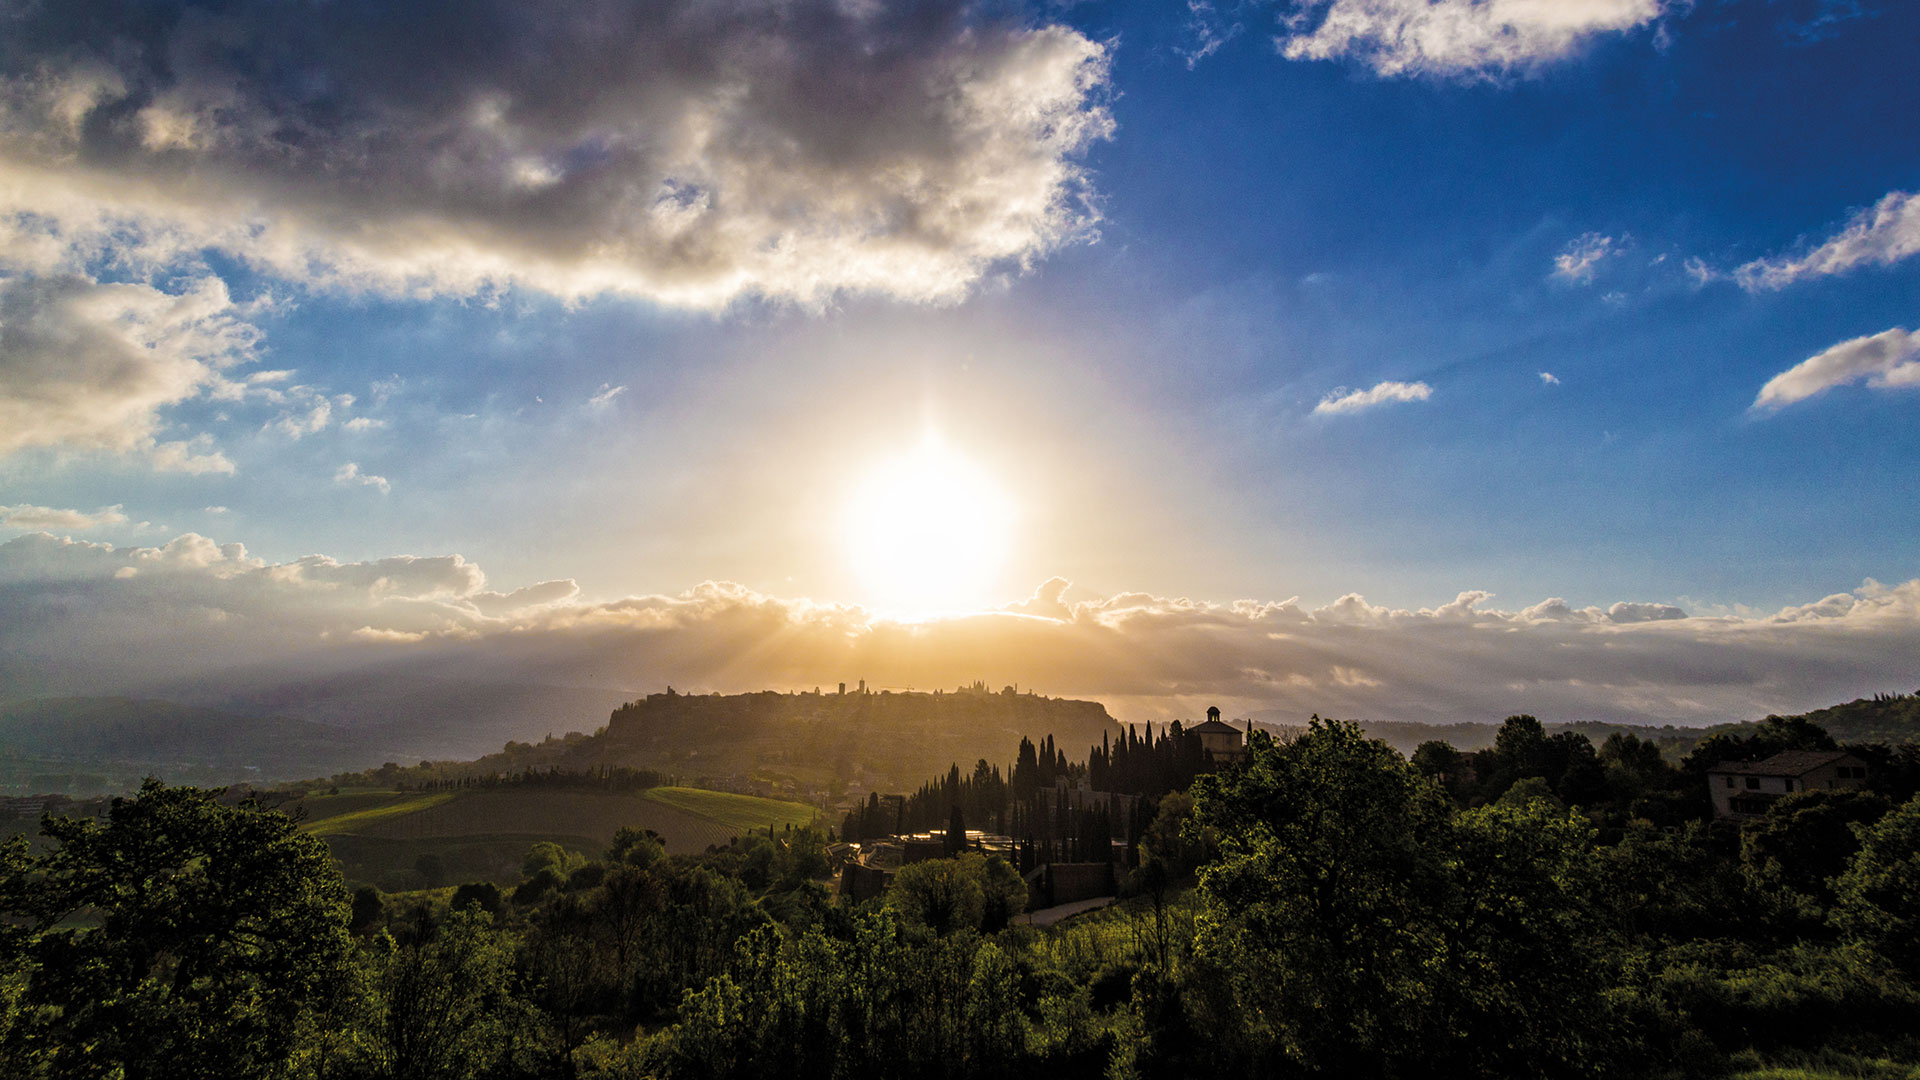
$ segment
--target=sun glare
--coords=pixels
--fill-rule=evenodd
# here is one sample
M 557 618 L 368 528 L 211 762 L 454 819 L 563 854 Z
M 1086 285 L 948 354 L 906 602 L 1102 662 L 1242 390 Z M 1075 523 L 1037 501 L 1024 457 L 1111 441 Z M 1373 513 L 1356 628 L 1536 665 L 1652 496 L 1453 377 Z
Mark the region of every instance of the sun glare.
M 875 466 L 856 487 L 845 516 L 848 551 L 871 606 L 893 617 L 914 618 L 983 607 L 1005 552 L 1013 521 L 1010 502 L 986 474 L 929 435 L 914 451 Z

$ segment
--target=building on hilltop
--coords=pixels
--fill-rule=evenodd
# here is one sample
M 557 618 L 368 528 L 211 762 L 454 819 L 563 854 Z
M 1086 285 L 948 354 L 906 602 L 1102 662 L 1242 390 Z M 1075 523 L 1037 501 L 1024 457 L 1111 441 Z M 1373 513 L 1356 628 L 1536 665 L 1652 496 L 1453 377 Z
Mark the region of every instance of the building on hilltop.
M 1788 750 L 1757 762 L 1724 762 L 1709 769 L 1707 775 L 1715 819 L 1740 820 L 1763 816 L 1772 803 L 1789 794 L 1805 791 L 1858 788 L 1867 782 L 1866 761 L 1844 751 L 1820 751 Z
M 1207 722 L 1190 729 L 1189 733 L 1198 737 L 1204 750 L 1217 762 L 1221 764 L 1239 762 L 1246 756 L 1247 750 L 1244 740 L 1245 733 L 1221 721 L 1219 707 L 1209 707 Z

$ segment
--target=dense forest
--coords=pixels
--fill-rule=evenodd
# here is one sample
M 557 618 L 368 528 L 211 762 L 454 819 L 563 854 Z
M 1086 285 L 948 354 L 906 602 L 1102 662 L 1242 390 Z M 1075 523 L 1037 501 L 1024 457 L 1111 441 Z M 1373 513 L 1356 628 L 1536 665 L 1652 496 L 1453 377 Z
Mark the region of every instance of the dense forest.
M 824 888 L 826 837 L 809 829 L 749 836 L 699 855 L 666 855 L 651 836 L 627 830 L 592 858 L 547 843 L 529 850 L 517 888 L 478 884 L 393 898 L 344 884 L 322 845 L 281 812 L 153 782 L 97 820 L 45 819 L 41 843 L 0 846 L 0 1076 L 14 1077 L 658 1077 L 1714 1076 L 1787 1063 L 1817 1075 L 1909 1076 L 1920 1053 L 1920 804 L 1914 748 L 1858 747 L 1875 762 L 1871 790 L 1794 794 L 1740 829 L 1705 822 L 1702 770 L 1711 763 L 1833 743 L 1804 717 L 1713 737 L 1677 768 L 1631 736 L 1593 743 L 1514 716 L 1488 749 L 1467 753 L 1430 741 L 1409 759 L 1350 724 L 1318 722 L 1286 743 L 1256 733 L 1244 764 L 1180 775 L 1181 739 L 1150 757 L 1109 745 L 1074 763 L 1047 741 L 1022 750 L 1002 788 L 1040 784 L 1042 767 L 1139 791 L 1141 810 L 1122 905 L 1043 929 L 1017 923 L 1027 890 L 1009 863 L 974 852 L 904 866 L 881 899 L 850 906 Z M 974 782 L 953 769 L 923 792 Z

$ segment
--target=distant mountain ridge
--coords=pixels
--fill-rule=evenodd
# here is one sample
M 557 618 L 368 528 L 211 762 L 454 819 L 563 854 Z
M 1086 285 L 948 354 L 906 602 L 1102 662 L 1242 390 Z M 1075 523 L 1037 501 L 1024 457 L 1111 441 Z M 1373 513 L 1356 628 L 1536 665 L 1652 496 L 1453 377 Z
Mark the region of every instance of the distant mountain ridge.
M 54 786 L 116 790 L 137 784 L 144 775 L 162 776 L 174 782 L 219 783 L 289 779 L 317 771 L 361 766 L 380 751 L 335 726 L 276 716 L 251 716 L 162 700 L 108 697 L 45 699 L 16 703 L 0 709 L 0 788 L 36 794 Z M 60 776 L 68 778 L 63 785 L 44 782 Z

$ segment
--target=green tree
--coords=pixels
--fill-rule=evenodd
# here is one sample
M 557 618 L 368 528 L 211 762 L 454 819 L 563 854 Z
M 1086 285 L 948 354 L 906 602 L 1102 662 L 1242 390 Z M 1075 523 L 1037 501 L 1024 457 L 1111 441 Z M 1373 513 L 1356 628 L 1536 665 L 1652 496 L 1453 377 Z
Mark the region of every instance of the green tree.
M 1764 888 L 1790 891 L 1805 904 L 1823 911 L 1834 902 L 1830 880 L 1843 873 L 1859 847 L 1855 827 L 1874 824 L 1891 809 L 1887 800 L 1878 794 L 1854 790 L 1817 790 L 1792 793 L 1771 805 L 1763 818 L 1746 826 L 1741 835 L 1741 862 Z
M 292 819 L 254 804 L 222 805 L 214 791 L 165 786 L 149 779 L 136 798 L 114 800 L 106 820 L 44 818 L 41 826 L 53 849 L 35 859 L 9 848 L 2 916 L 11 926 L 19 1000 L 27 1009 L 8 1039 L 54 1076 L 245 1077 L 273 1075 L 290 1059 L 303 1018 L 332 1011 L 351 971 L 347 894 L 323 843 L 298 831 Z
M 927 860 L 903 866 L 888 887 L 886 903 L 898 911 L 908 923 L 926 927 L 936 934 L 978 929 L 985 914 L 985 894 L 979 874 L 961 858 Z
M 1443 959 L 1443 941 L 1421 908 L 1446 888 L 1445 834 L 1449 807 L 1437 788 L 1410 768 L 1387 744 L 1366 738 L 1357 726 L 1314 718 L 1307 733 L 1285 747 L 1256 732 L 1245 768 L 1202 776 L 1194 784 L 1197 823 L 1217 829 L 1222 853 L 1200 874 L 1201 916 L 1198 943 L 1200 956 L 1229 982 L 1253 1068 L 1384 1075 L 1394 1060 L 1407 1059 L 1430 1041 L 1435 1004 L 1427 973 Z
M 366 960 L 369 994 L 362 1066 L 369 1075 L 386 1080 L 459 1080 L 486 1075 L 514 1058 L 530 1018 L 524 1004 L 512 994 L 515 941 L 511 935 L 494 928 L 491 915 L 471 905 L 448 914 L 442 922 L 424 918 L 417 924 L 382 933 L 373 943 Z
M 1877 824 L 1857 830 L 1860 847 L 1847 871 L 1836 880 L 1837 905 L 1832 920 L 1850 940 L 1869 946 L 1912 979 L 1920 979 L 1920 796 L 1887 813 Z

